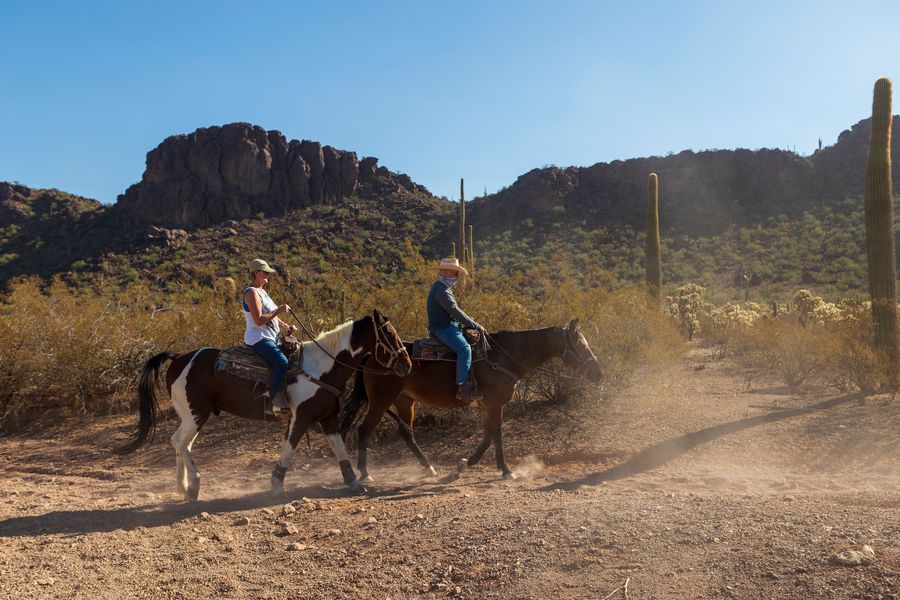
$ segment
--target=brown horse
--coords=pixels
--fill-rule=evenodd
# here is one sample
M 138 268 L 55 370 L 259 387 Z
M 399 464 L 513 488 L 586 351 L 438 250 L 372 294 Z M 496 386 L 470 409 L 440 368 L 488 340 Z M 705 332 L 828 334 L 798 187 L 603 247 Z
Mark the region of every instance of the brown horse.
M 356 491 L 364 490 L 353 472 L 343 439 L 339 433 L 339 395 L 352 373 L 362 370 L 359 366 L 366 357 L 373 356 L 376 362 L 390 371 L 367 370 L 372 376 L 376 373 L 402 377 L 411 370 L 411 361 L 396 331 L 387 318 L 375 310 L 371 315 L 355 321 L 349 321 L 303 345 L 303 373 L 286 390 L 292 413 L 281 455 L 272 472 L 271 482 L 274 493 L 283 491 L 283 481 L 298 442 L 312 423 L 320 423 L 340 465 L 345 483 Z M 182 355 L 165 352 L 153 357 L 145 364 L 139 384 L 140 420 L 133 438 L 117 451 L 122 454 L 132 452 L 153 439 L 157 417 L 156 388 L 159 384 L 161 366 L 168 361 L 172 362 L 166 374 L 166 384 L 174 408 L 182 422 L 171 439 L 176 452 L 176 487 L 186 498 L 195 500 L 199 497 L 200 477 L 191 455 L 191 448 L 199 431 L 211 414 L 225 411 L 244 418 L 265 420 L 265 401 L 257 385 L 215 369 L 219 349 L 202 348 Z
M 489 334 L 491 349 L 484 360 L 474 362 L 472 367 L 483 399 L 479 403 L 483 411 L 484 438 L 473 454 L 459 463 L 459 471 L 477 463 L 493 441 L 495 447 L 497 466 L 506 478 L 515 478 L 504 457 L 501 426 L 504 405 L 511 400 L 517 384 L 529 372 L 554 357 L 562 358 L 564 364 L 594 382 L 603 378 L 597 360 L 581 331 L 578 319 L 573 319 L 568 326 L 516 331 L 505 331 Z M 357 375 L 354 390 L 342 413 L 342 431 L 346 434 L 356 421 L 364 406 L 368 402 L 368 411 L 359 428 L 358 467 L 362 481 L 372 481 L 367 469 L 367 445 L 373 431 L 391 405 L 396 408 L 401 434 L 407 445 L 423 466 L 434 476 L 436 471 L 415 440 L 413 432 L 414 404 L 417 400 L 437 408 L 458 408 L 466 405 L 455 397 L 455 365 L 453 361 L 413 360 L 413 368 L 407 376 L 378 377 L 361 373 Z M 411 351 L 411 344 L 406 344 L 407 352 Z

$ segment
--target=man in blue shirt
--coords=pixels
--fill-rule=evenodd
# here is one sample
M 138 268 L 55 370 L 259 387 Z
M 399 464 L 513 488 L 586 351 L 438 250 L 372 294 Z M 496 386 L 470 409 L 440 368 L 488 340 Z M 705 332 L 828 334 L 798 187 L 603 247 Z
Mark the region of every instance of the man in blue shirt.
M 469 380 L 469 371 L 472 361 L 472 353 L 470 345 L 462 334 L 461 327 L 473 328 L 485 333 L 485 329 L 460 309 L 452 292 L 452 288 L 458 280 L 459 273 L 468 274 L 455 258 L 443 258 L 440 263 L 438 280 L 432 285 L 427 298 L 428 331 L 453 350 L 457 354 L 456 370 L 457 398 L 468 403 L 484 398 L 481 394 L 471 388 Z

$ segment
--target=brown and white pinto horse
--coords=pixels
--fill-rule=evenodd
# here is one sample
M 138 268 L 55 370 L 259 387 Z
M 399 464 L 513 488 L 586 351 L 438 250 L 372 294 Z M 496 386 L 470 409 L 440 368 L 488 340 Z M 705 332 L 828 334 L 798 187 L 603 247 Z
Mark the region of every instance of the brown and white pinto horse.
M 472 366 L 483 398 L 479 403 L 483 413 L 484 437 L 474 453 L 459 461 L 459 471 L 477 463 L 493 441 L 495 447 L 497 466 L 506 478 L 515 478 L 504 457 L 501 426 L 503 407 L 511 400 L 518 382 L 533 369 L 557 356 L 578 375 L 598 383 L 603 377 L 596 358 L 581 331 L 578 319 L 573 319 L 568 326 L 515 331 L 505 331 L 489 334 L 491 349 L 484 360 L 474 362 Z M 371 481 L 367 466 L 367 445 L 373 431 L 391 405 L 396 408 L 401 436 L 422 465 L 434 476 L 435 470 L 416 442 L 413 434 L 414 402 L 419 401 L 438 408 L 458 408 L 466 405 L 456 398 L 454 361 L 413 360 L 413 368 L 406 377 L 387 376 L 381 377 L 358 373 L 353 392 L 341 414 L 342 431 L 345 435 L 356 421 L 364 406 L 368 403 L 368 411 L 359 428 L 358 467 L 362 481 Z M 406 344 L 407 351 L 411 351 L 411 344 Z
M 303 345 L 303 373 L 297 381 L 288 385 L 286 391 L 292 414 L 280 457 L 272 473 L 271 481 L 273 492 L 282 492 L 284 477 L 298 442 L 312 423 L 320 423 L 340 465 L 345 483 L 356 491 L 365 490 L 354 474 L 339 428 L 339 397 L 335 392 L 343 389 L 350 376 L 357 371 L 364 358 L 371 356 L 388 371 L 376 371 L 402 377 L 410 371 L 411 361 L 396 331 L 387 318 L 375 310 L 371 315 L 355 321 L 349 321 Z M 165 352 L 150 358 L 144 367 L 139 385 L 140 420 L 133 438 L 116 452 L 130 453 L 152 440 L 156 428 L 157 412 L 156 388 L 159 384 L 161 366 L 168 361 L 172 362 L 166 374 L 166 384 L 174 408 L 182 422 L 170 440 L 176 451 L 176 486 L 186 499 L 198 499 L 201 479 L 190 451 L 200 429 L 214 412 L 225 411 L 244 418 L 265 420 L 265 402 L 258 385 L 217 370 L 215 366 L 219 351 L 212 348 L 202 348 L 182 355 Z

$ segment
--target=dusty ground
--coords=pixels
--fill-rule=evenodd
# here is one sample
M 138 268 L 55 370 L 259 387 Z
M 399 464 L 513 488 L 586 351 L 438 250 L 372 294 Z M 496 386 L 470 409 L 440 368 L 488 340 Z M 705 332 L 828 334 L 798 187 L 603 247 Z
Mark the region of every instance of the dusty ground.
M 900 401 L 830 395 L 791 396 L 765 383 L 749 392 L 727 362 L 712 362 L 697 349 L 674 371 L 589 414 L 590 425 L 573 434 L 571 418 L 551 426 L 556 410 L 506 422 L 507 456 L 524 476 L 515 483 L 499 479 L 490 450 L 481 464 L 453 482 L 418 480 L 419 468 L 400 441 L 390 436 L 370 458 L 375 481 L 366 497 L 345 496 L 336 464 L 326 455 L 320 433 L 313 436 L 312 453 L 300 452 L 287 480 L 288 498 L 277 500 L 266 494 L 269 473 L 280 443 L 280 428 L 224 418 L 209 423 L 194 448 L 203 479 L 200 502 L 178 502 L 174 492 L 174 456 L 166 440 L 176 423 L 164 422 L 156 443 L 135 455 L 119 459 L 108 452 L 132 428 L 132 418 L 106 418 L 85 424 L 68 422 L 0 439 L 0 457 L 4 472 L 0 494 L 0 596 L 14 598 L 485 598 L 623 598 L 628 580 L 627 598 L 900 598 Z M 445 476 L 477 440 L 474 410 L 452 435 L 423 432 L 419 440 Z M 828 555 L 854 544 L 870 544 L 877 554 L 873 564 L 853 568 L 830 564 Z

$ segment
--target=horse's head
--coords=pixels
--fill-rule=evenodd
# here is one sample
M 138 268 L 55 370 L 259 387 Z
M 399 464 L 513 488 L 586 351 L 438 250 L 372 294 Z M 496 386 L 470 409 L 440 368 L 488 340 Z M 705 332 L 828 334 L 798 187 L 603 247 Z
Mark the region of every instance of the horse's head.
M 565 338 L 565 349 L 563 355 L 563 364 L 575 371 L 577 375 L 586 377 L 590 380 L 596 382 L 601 381 L 603 376 L 596 357 L 589 346 L 586 339 L 581 331 L 579 319 L 575 318 L 563 329 Z
M 397 376 L 404 377 L 409 373 L 412 367 L 412 363 L 403 342 L 387 316 L 383 315 L 376 308 L 372 314 L 375 345 L 373 353 L 375 360 L 385 368 L 392 369 Z

